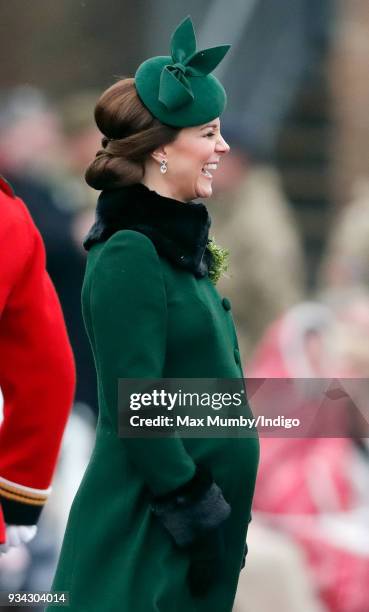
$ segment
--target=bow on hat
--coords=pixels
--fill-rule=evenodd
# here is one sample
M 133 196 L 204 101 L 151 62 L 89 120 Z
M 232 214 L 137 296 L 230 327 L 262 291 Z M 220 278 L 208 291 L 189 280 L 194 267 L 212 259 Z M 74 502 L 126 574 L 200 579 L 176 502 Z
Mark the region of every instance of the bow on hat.
M 193 25 L 189 15 L 176 29 L 171 38 L 171 55 L 173 63 L 165 65 L 161 73 L 159 91 L 159 101 L 162 103 L 171 111 L 181 107 L 189 103 L 195 98 L 191 87 L 190 78 L 195 77 L 203 77 L 211 73 L 214 69 L 221 61 L 229 49 L 231 45 L 223 45 L 196 52 L 196 39 Z

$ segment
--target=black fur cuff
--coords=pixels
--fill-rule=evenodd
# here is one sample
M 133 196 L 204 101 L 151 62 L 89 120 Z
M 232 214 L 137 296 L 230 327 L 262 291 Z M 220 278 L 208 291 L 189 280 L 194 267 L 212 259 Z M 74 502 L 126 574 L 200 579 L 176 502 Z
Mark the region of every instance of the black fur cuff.
M 216 528 L 230 516 L 231 508 L 224 498 L 221 489 L 213 480 L 209 471 L 204 466 L 198 466 L 194 477 L 187 483 L 167 495 L 155 498 L 151 504 L 152 511 L 171 535 L 178 546 L 183 547 L 190 545 L 199 537 L 208 531 Z
M 246 542 L 244 548 L 242 563 L 241 566 L 241 570 L 245 567 L 247 554 L 248 554 L 248 546 Z
M 245 567 L 247 554 L 248 554 L 248 547 L 247 542 L 245 542 L 243 556 L 241 567 L 241 570 Z M 248 523 L 250 523 L 252 520 L 252 515 L 250 512 L 250 515 Z

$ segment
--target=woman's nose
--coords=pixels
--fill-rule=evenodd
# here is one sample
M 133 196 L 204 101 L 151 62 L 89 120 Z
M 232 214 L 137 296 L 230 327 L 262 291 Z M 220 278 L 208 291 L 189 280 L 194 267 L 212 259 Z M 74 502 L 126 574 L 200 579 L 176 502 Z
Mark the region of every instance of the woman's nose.
M 217 142 L 217 146 L 216 148 L 218 152 L 227 153 L 229 152 L 230 148 L 230 147 L 227 142 L 226 142 L 222 136 L 221 135 L 219 139 Z

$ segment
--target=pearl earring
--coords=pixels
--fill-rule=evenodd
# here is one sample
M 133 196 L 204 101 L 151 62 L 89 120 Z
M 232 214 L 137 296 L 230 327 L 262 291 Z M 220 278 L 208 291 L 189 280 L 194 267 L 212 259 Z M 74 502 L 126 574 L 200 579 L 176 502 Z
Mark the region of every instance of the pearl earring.
M 166 160 L 162 160 L 160 166 L 160 171 L 163 175 L 164 174 L 166 173 L 168 169 L 167 162 Z

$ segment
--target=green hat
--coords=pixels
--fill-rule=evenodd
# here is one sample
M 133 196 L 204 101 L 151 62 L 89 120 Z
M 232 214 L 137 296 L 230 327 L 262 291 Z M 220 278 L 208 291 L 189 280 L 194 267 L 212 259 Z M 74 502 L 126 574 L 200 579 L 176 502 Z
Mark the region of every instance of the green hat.
M 196 37 L 190 16 L 188 16 L 177 27 L 171 38 L 171 56 L 159 56 L 150 58 L 142 63 L 137 70 L 135 76 L 135 84 L 139 97 L 152 114 L 163 123 L 175 127 L 186 127 L 203 124 L 221 115 L 226 105 L 227 98 L 225 90 L 217 78 L 210 74 L 221 61 L 229 49 L 231 45 L 223 45 L 196 52 Z

